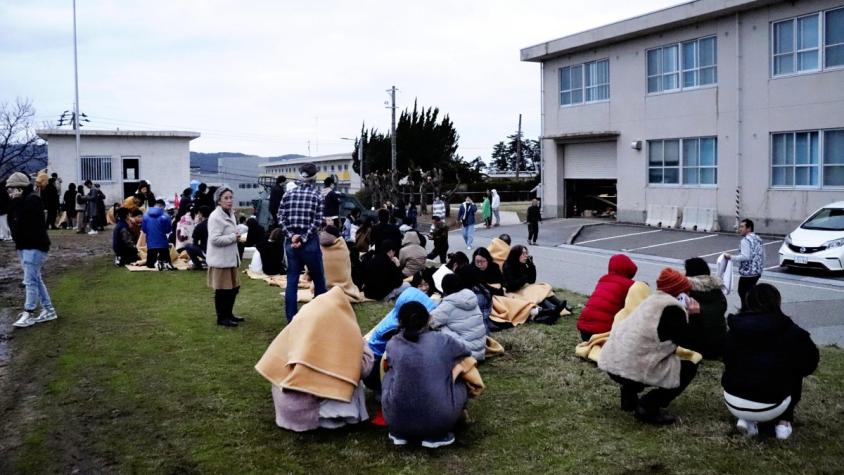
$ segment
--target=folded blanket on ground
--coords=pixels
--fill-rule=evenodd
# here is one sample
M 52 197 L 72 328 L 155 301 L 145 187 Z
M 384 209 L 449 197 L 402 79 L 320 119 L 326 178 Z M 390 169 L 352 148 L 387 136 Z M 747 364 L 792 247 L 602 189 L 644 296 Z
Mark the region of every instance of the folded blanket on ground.
M 530 310 L 536 306 L 535 304 L 530 301 L 503 296 L 493 296 L 492 303 L 492 307 L 490 315 L 490 319 L 500 323 L 510 323 L 515 326 L 526 322 L 530 316 Z
M 330 246 L 322 246 L 322 254 L 326 284 L 328 289 L 335 287 L 341 288 L 353 303 L 359 303 L 372 300 L 366 298 L 352 280 L 350 255 L 345 241 L 341 238 L 337 238 Z
M 488 359 L 495 356 L 499 356 L 505 353 L 504 347 L 497 341 L 491 337 L 487 336 L 485 342 L 485 358 Z
M 254 368 L 274 385 L 284 389 L 296 390 L 324 398 L 347 402 L 351 401 L 354 392 L 359 383 L 364 342 L 349 299 L 340 288 L 335 287 L 301 308 L 294 318 L 271 343 Z

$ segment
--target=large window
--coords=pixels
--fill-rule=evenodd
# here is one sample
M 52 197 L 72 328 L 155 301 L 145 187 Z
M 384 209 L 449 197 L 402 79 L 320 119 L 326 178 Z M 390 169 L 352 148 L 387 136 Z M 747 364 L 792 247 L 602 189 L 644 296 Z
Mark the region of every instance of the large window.
M 844 187 L 844 129 L 840 130 L 829 130 L 777 133 L 771 134 L 771 187 L 804 187 L 813 188 L 830 187 L 837 188 Z
M 648 180 L 649 184 L 684 185 L 694 186 L 701 185 L 717 185 L 717 140 L 712 136 L 702 138 L 694 138 L 648 141 Z
M 647 50 L 647 83 L 648 93 L 657 93 L 709 85 L 717 83 L 717 38 L 712 36 Z
M 819 71 L 823 69 L 844 66 L 844 8 L 836 9 L 772 23 L 772 75 L 777 76 Z
M 560 103 L 562 106 L 606 100 L 610 98 L 609 81 L 609 59 L 604 59 L 577 65 L 560 68 Z
M 89 180 L 94 181 L 112 181 L 112 156 L 82 155 L 80 158 L 81 181 Z

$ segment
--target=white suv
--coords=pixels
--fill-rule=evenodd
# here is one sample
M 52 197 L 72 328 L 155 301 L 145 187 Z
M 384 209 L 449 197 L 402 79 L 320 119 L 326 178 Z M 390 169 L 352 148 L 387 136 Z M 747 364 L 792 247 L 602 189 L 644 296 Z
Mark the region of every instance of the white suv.
M 829 204 L 818 210 L 793 231 L 787 235 L 779 251 L 779 262 L 781 266 L 797 268 L 810 268 L 837 271 L 844 270 L 844 201 Z

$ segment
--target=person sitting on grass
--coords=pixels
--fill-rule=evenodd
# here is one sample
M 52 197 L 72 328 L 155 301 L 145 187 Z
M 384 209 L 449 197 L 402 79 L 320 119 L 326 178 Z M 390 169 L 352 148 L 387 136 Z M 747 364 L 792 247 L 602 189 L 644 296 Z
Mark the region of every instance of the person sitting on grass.
M 120 207 L 116 213 L 117 222 L 113 231 L 112 240 L 112 247 L 115 254 L 115 265 L 119 266 L 123 266 L 131 264 L 139 260 L 139 256 L 137 248 L 130 229 L 130 211 L 126 208 Z
M 699 352 L 706 359 L 721 359 L 727 334 L 726 315 L 728 305 L 726 297 L 723 292 L 723 284 L 720 278 L 710 274 L 710 269 L 707 263 L 702 258 L 696 257 L 685 261 L 686 275 L 692 286 L 689 296 L 695 299 L 700 304 L 700 314 L 689 322 L 694 336 L 693 341 L 689 343 L 689 349 Z
M 428 268 L 416 272 L 410 282 L 411 287 L 416 288 L 423 292 L 430 297 L 437 293 L 433 278 L 434 270 L 433 268 Z
M 664 268 L 657 279 L 657 291 L 649 296 L 625 319 L 614 325 L 607 341 L 603 347 L 598 360 L 598 367 L 608 373 L 609 377 L 621 385 L 621 409 L 627 411 L 633 411 L 636 418 L 644 422 L 659 425 L 671 424 L 675 421 L 675 417 L 661 411 L 685 390 L 697 373 L 697 365 L 691 361 L 683 360 L 676 354 L 678 345 L 687 345 L 690 335 L 689 316 L 700 312 L 698 303 L 685 295 L 692 286 L 683 274 L 671 268 Z M 639 394 L 649 386 L 655 387 L 639 399 Z M 687 302 L 683 303 L 678 297 Z
M 461 268 L 465 266 L 469 265 L 470 261 L 467 255 L 461 251 L 457 251 L 448 255 L 448 261 L 446 262 L 446 266 L 451 272 L 455 272 Z
M 437 307 L 431 313 L 430 329 L 441 331 L 454 337 L 463 343 L 477 361 L 483 361 L 485 357 L 486 326 L 480 309 L 478 305 L 478 300 L 473 291 L 467 288 L 462 278 L 455 274 L 449 274 L 442 279 L 443 298 Z
M 520 292 L 524 293 L 527 288 L 536 285 L 536 269 L 527 247 L 521 245 L 511 246 L 507 259 L 504 264 L 502 274 L 505 289 L 509 294 Z M 524 297 L 531 300 L 545 310 L 549 310 L 558 317 L 567 307 L 567 302 L 556 297 L 548 284 L 541 284 L 542 296 L 538 298 Z
M 263 273 L 269 276 L 277 275 L 281 275 L 285 273 L 284 264 L 284 254 L 283 231 L 277 227 L 271 231 L 267 240 L 257 243 L 255 247 L 260 256 Z
M 195 211 L 186 211 L 185 213 L 177 216 L 175 230 L 175 248 L 177 252 L 181 252 L 187 245 L 192 243 L 192 235 L 195 224 Z M 180 206 L 179 210 L 180 214 L 182 209 Z
M 398 227 L 391 223 L 391 212 L 386 208 L 382 208 L 377 211 L 378 223 L 372 227 L 371 236 L 371 242 L 377 246 L 378 243 L 389 240 L 399 244 L 402 240 L 402 235 Z
M 405 233 L 402 243 L 402 247 L 399 253 L 399 260 L 403 276 L 408 277 L 412 276 L 417 272 L 425 269 L 427 260 L 425 248 L 420 244 L 419 235 L 416 231 L 411 230 Z
M 462 343 L 448 334 L 428 330 L 430 316 L 426 307 L 418 302 L 410 302 L 402 305 L 398 312 L 399 333 L 387 343 L 385 369 L 382 394 L 383 413 L 388 424 L 389 438 L 395 446 L 406 445 L 410 440 L 421 441 L 423 447 L 436 448 L 452 444 L 455 440 L 453 429 L 468 403 L 468 392 L 464 383 L 452 377 L 453 367 L 471 353 Z
M 473 253 L 472 265 L 477 269 L 480 281 L 489 291 L 493 295 L 504 295 L 503 282 L 503 277 L 500 267 L 496 265 L 491 254 L 487 248 L 480 247 Z
M 410 285 L 403 281 L 403 276 L 396 258 L 397 248 L 396 241 L 386 240 L 377 244 L 375 252 L 367 254 L 363 263 L 365 279 L 363 290 L 366 297 L 375 300 L 393 300 L 405 289 Z
M 608 273 L 601 277 L 580 315 L 577 322 L 577 328 L 580 333 L 582 341 L 588 341 L 592 335 L 609 332 L 613 324 L 614 317 L 624 306 L 626 297 L 629 289 L 634 283 L 633 278 L 637 271 L 637 267 L 630 258 L 623 254 L 616 254 L 611 257 L 608 264 Z
M 797 325 L 781 311 L 781 295 L 774 286 L 765 283 L 754 286 L 745 297 L 745 308 L 740 314 L 728 316 L 728 331 L 724 355 L 724 371 L 721 381 L 728 410 L 738 419 L 737 428 L 750 437 L 759 433 L 758 423 L 776 421 L 775 432 L 777 439 L 786 440 L 791 436 L 795 408 L 801 399 L 803 379 L 814 372 L 819 362 L 819 353 L 808 332 Z
M 160 271 L 165 270 L 175 270 L 170 261 L 169 244 L 167 235 L 171 232 L 171 224 L 170 217 L 164 213 L 165 201 L 160 199 L 155 201 L 155 205 L 148 210 L 142 221 L 142 230 L 146 236 L 147 250 L 146 268 L 156 268 Z

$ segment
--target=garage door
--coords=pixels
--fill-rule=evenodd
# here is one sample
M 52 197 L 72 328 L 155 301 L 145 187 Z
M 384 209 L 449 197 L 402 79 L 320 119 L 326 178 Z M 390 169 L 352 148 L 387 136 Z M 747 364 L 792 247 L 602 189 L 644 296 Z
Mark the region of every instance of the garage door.
M 564 145 L 564 179 L 617 179 L 616 148 L 616 142 L 597 142 L 595 143 L 569 144 Z

